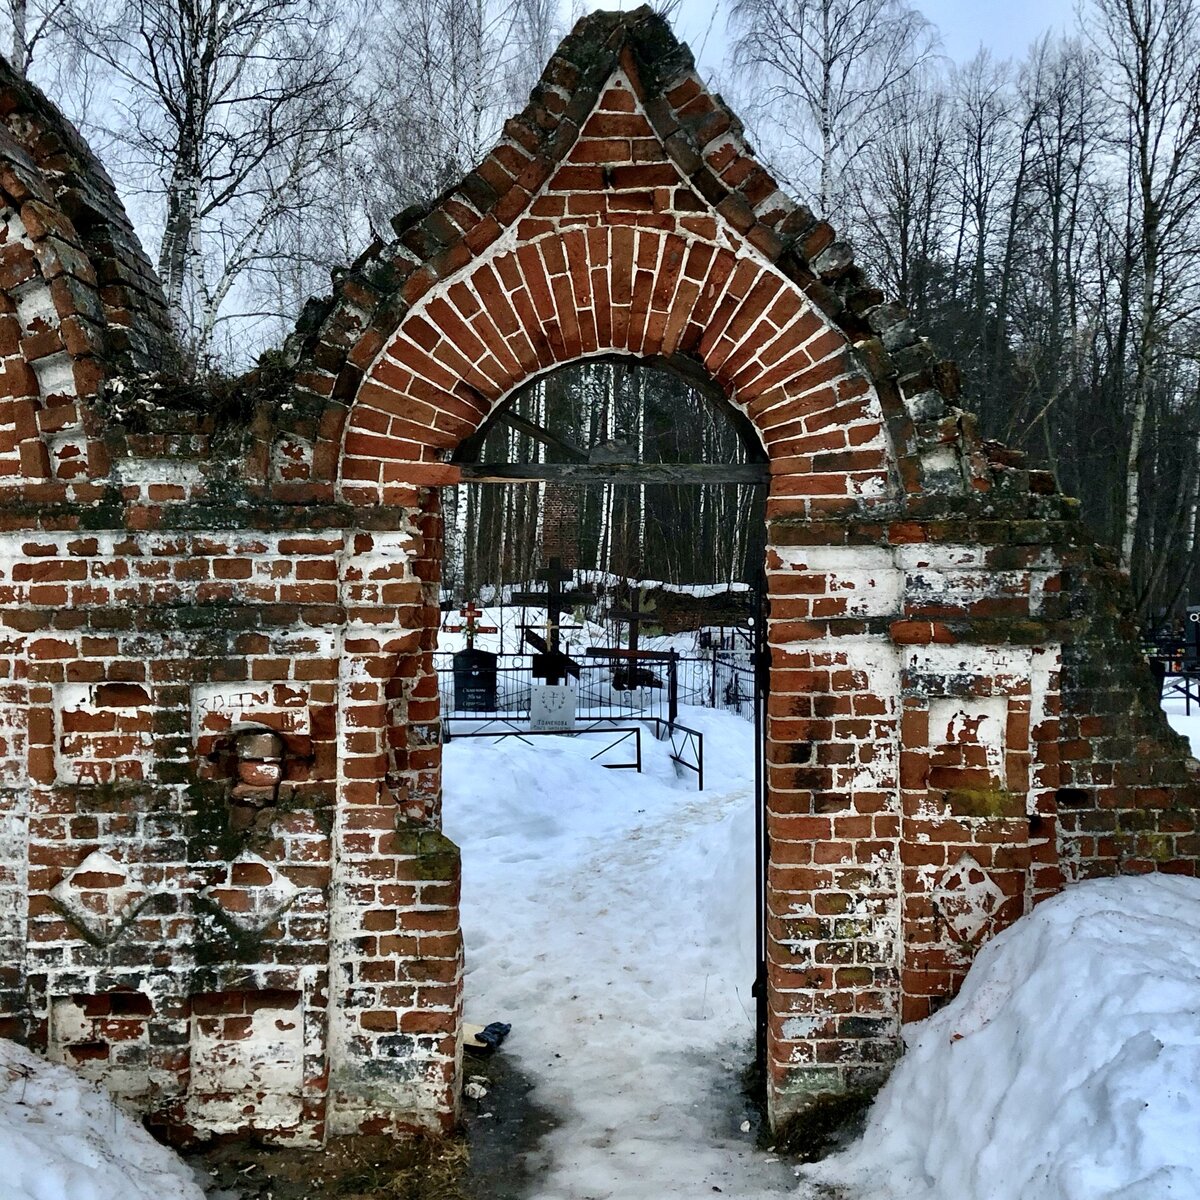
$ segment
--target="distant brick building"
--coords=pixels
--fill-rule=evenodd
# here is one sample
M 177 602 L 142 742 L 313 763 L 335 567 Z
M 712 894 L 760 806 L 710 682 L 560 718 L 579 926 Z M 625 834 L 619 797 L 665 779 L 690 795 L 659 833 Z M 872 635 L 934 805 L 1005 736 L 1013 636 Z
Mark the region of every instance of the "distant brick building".
M 442 551 L 438 488 L 459 478 L 449 455 L 517 386 L 557 365 L 612 351 L 700 369 L 753 424 L 771 465 L 766 540 L 771 665 L 767 743 L 769 1099 L 776 1122 L 820 1099 L 877 1083 L 900 1048 L 900 1022 L 920 1018 L 954 992 L 980 942 L 1071 879 L 1120 871 L 1196 870 L 1199 790 L 1183 743 L 1167 728 L 1133 644 L 1124 581 L 1078 525 L 1075 504 L 1013 452 L 982 442 L 956 401 L 957 375 L 867 282 L 831 229 L 785 196 L 747 151 L 737 119 L 698 81 L 690 55 L 646 9 L 582 20 L 490 157 L 427 210 L 407 217 L 303 314 L 282 362 L 248 375 L 218 398 L 170 380 L 172 351 L 161 293 L 103 170 L 37 89 L 6 73 L 0 79 L 0 283 L 3 656 L 0 671 L 0 1029 L 89 1072 L 176 1139 L 248 1130 L 307 1144 L 342 1131 L 449 1127 L 455 1117 L 460 1066 L 462 968 L 457 849 L 440 834 L 439 706 L 433 660 Z

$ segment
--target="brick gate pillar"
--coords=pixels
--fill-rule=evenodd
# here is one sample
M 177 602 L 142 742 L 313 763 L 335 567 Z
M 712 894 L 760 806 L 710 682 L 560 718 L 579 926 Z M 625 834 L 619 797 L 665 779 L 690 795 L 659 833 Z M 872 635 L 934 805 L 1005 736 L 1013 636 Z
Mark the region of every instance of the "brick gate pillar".
M 899 977 L 901 936 L 899 836 L 900 669 L 897 651 L 886 632 L 871 631 L 898 608 L 902 581 L 888 551 L 873 546 L 791 546 L 788 542 L 815 535 L 802 525 L 775 521 L 769 528 L 767 562 L 771 680 L 767 728 L 769 865 L 767 887 L 768 931 L 768 1099 L 772 1126 L 826 1099 L 867 1091 L 880 1083 L 900 1049 Z
M 340 573 L 347 618 L 341 678 L 341 753 L 331 949 L 331 1133 L 378 1132 L 411 1129 L 447 1132 L 456 1120 L 461 1051 L 462 942 L 459 924 L 460 855 L 440 831 L 440 729 L 436 675 L 431 660 L 438 627 L 437 590 L 443 550 L 438 495 L 426 488 L 405 508 L 394 511 L 393 528 L 348 533 Z

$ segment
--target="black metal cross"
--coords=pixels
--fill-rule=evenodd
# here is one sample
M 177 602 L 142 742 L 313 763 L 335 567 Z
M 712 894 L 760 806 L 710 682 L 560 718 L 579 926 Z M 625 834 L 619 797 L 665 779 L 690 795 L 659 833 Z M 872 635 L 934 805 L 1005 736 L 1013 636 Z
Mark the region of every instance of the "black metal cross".
M 560 652 L 559 630 L 565 628 L 576 628 L 562 625 L 561 616 L 576 604 L 589 602 L 594 599 L 594 594 L 589 590 L 564 591 L 562 585 L 573 581 L 573 573 L 564 568 L 559 558 L 553 556 L 546 567 L 535 576 L 547 584 L 546 592 L 514 592 L 511 597 L 513 603 L 535 607 L 545 607 L 547 614 L 545 629 L 548 652 L 556 654 Z M 525 632 L 538 627 L 521 626 Z
M 546 592 L 514 592 L 511 597 L 512 603 L 545 608 L 547 615 L 544 638 L 536 631 L 539 627 L 522 625 L 523 640 L 540 653 L 534 655 L 533 675 L 555 685 L 567 674 L 579 677 L 579 666 L 560 650 L 560 629 L 579 627 L 564 625 L 560 618 L 576 604 L 593 601 L 595 595 L 589 590 L 564 591 L 562 585 L 573 581 L 573 573 L 564 568 L 559 558 L 553 556 L 546 567 L 535 576 L 547 584 Z
M 629 624 L 628 648 L 588 647 L 587 654 L 594 657 L 607 657 L 612 661 L 613 685 L 616 690 L 631 690 L 639 686 L 660 687 L 662 682 L 650 671 L 640 668 L 639 663 L 645 661 L 661 661 L 669 658 L 669 654 L 644 651 L 639 648 L 640 624 L 649 619 L 649 614 L 641 609 L 641 589 L 635 584 L 630 584 L 630 597 L 628 610 L 610 609 L 606 615 L 614 621 Z M 624 668 L 619 665 L 624 660 Z
M 641 608 L 641 589 L 635 584 L 631 583 L 629 587 L 630 595 L 628 610 L 610 609 L 607 614 L 610 619 L 620 623 L 627 623 L 629 627 L 629 640 L 628 647 L 630 660 L 636 660 L 639 648 L 639 629 L 640 625 L 646 617 Z

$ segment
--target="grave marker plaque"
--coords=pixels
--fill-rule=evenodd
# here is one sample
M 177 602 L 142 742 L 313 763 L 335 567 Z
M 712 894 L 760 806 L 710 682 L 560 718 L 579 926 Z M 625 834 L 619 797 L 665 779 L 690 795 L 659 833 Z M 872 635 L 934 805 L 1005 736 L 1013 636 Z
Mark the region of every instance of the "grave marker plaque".
M 572 730 L 575 726 L 576 694 L 570 686 L 555 684 L 532 688 L 530 704 L 530 729 L 535 732 Z
M 453 659 L 454 691 L 454 711 L 470 713 L 495 712 L 497 705 L 497 656 L 492 652 L 468 647 L 455 653 Z

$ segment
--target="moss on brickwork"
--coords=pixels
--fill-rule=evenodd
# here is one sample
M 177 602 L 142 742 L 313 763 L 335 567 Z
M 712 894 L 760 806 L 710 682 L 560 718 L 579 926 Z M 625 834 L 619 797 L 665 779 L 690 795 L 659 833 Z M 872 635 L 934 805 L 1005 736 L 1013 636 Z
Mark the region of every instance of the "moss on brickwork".
M 400 868 L 406 878 L 425 881 L 453 881 L 459 877 L 461 870 L 461 852 L 458 846 L 438 830 L 404 823 L 392 837 L 391 852 L 398 858 L 412 862 L 402 862 Z
M 957 788 L 945 792 L 946 800 L 953 815 L 984 819 L 1009 818 L 1024 815 L 1026 800 L 1025 794 L 1016 794 L 1004 789 L 977 789 Z

